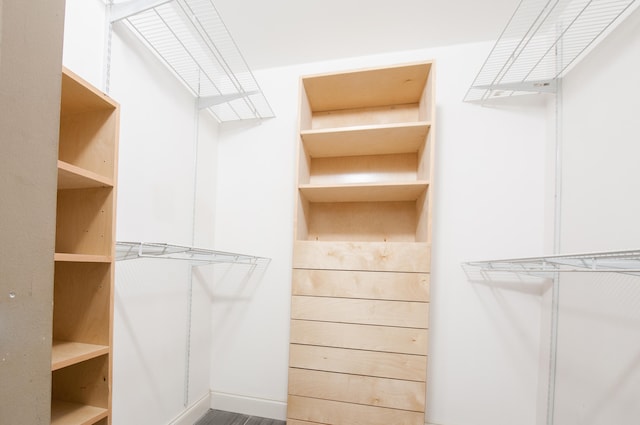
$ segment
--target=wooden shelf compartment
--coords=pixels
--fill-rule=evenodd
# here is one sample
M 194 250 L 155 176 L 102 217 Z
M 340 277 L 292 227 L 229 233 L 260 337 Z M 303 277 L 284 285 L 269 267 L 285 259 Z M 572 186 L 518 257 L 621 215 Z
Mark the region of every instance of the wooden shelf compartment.
M 105 187 L 113 187 L 113 179 L 108 178 L 95 173 L 62 161 L 58 160 L 58 189 L 79 189 Z
M 400 123 L 381 125 L 365 125 L 348 127 L 317 129 L 312 129 L 301 131 L 301 136 L 306 153 L 313 158 L 387 154 L 408 153 L 418 152 L 423 147 L 431 125 L 426 121 L 417 122 Z
M 62 76 L 62 88 L 60 118 L 59 160 L 89 171 L 111 180 L 115 179 L 115 168 L 117 153 L 117 139 L 119 124 L 118 104 L 103 93 L 95 89 L 89 84 L 71 71 L 64 69 Z
M 110 404 L 111 394 L 110 381 L 109 355 L 103 355 L 66 367 L 58 369 L 52 372 L 52 425 L 109 423 L 107 419 L 110 414 Z
M 427 127 L 410 127 L 409 134 L 416 130 L 414 139 L 388 138 L 388 134 L 378 138 L 379 131 L 356 130 L 361 135 L 349 141 L 342 139 L 343 132 L 318 132 L 313 135 L 321 135 L 321 141 L 306 144 L 303 135 L 299 151 L 298 183 L 300 186 L 313 185 L 324 186 L 350 184 L 371 184 L 375 183 L 396 184 L 408 184 L 419 183 L 430 180 L 432 159 L 432 134 Z M 400 133 L 406 136 L 406 127 L 399 126 Z M 333 136 L 338 137 L 337 141 L 333 141 Z M 338 152 L 331 152 L 335 148 Z M 381 134 L 387 133 L 385 129 Z
M 103 345 L 89 344 L 76 342 L 58 341 L 54 340 L 52 348 L 52 371 L 103 355 L 108 354 L 110 351 L 109 346 Z
M 301 130 L 324 128 L 331 128 L 423 121 L 428 121 L 433 116 L 431 66 L 430 62 L 405 65 L 303 77 L 301 81 Z
M 429 222 L 427 203 L 429 190 L 427 183 L 415 183 L 408 185 L 375 185 L 365 186 L 359 185 L 330 187 L 304 187 L 300 189 L 299 203 L 296 227 L 296 240 L 321 241 L 399 242 L 428 242 Z M 342 202 L 346 199 L 356 199 L 356 201 Z
M 102 422 L 97 422 L 107 418 L 109 411 L 105 408 L 104 408 L 56 400 L 52 400 L 51 411 L 51 425 L 83 425 L 102 424 Z M 103 423 L 106 425 L 106 421 Z
M 81 344 L 90 344 L 94 346 L 107 347 L 111 346 L 111 335 L 110 324 L 113 299 L 112 290 L 113 263 L 56 262 L 54 273 L 53 341 L 64 341 L 69 344 L 82 343 L 75 346 L 78 350 L 91 352 L 102 348 L 85 346 Z
M 115 217 L 114 187 L 92 187 L 90 188 L 57 190 L 56 236 L 56 253 L 113 256 L 114 248 L 113 232 Z

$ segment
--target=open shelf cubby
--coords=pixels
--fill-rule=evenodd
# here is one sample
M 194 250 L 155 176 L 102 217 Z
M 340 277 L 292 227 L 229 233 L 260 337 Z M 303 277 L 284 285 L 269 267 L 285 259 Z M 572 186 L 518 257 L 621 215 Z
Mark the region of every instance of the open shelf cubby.
M 429 240 L 428 210 L 432 149 L 432 121 L 434 114 L 432 102 L 431 63 L 421 63 L 406 66 L 361 70 L 337 74 L 303 77 L 301 84 L 299 171 L 298 180 L 299 200 L 296 233 L 296 240 L 373 241 L 414 241 L 425 242 Z

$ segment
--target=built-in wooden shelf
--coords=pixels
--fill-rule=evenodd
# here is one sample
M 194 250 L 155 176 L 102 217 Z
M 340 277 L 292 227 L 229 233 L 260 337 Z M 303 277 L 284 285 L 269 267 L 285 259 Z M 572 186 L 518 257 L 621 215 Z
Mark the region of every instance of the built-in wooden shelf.
M 108 416 L 108 410 L 104 408 L 67 402 L 56 400 L 52 400 L 51 415 L 51 425 L 91 425 Z
M 58 190 L 79 189 L 105 187 L 113 187 L 113 179 L 103 176 L 93 172 L 60 160 L 58 160 Z
M 424 193 L 428 186 L 428 181 L 417 181 L 413 182 L 393 183 L 344 184 L 346 185 L 300 185 L 299 189 L 304 198 L 311 202 L 382 202 L 405 201 L 415 201 Z
M 100 263 L 109 263 L 113 261 L 113 257 L 104 255 L 83 254 L 63 253 L 54 253 L 54 261 L 59 262 L 77 262 Z
M 78 342 L 58 341 L 54 341 L 52 348 L 52 371 L 93 358 L 103 355 L 108 354 L 110 350 L 108 346 L 102 345 L 90 344 Z
M 293 258 L 287 424 L 327 424 L 358 423 L 374 425 L 401 424 L 419 425 L 424 423 L 429 324 L 429 288 L 433 165 L 435 133 L 434 75 L 432 61 L 394 66 L 301 77 L 297 190 Z
M 303 130 L 301 134 L 306 153 L 315 158 L 322 157 L 333 157 L 367 155 L 377 155 L 418 152 L 424 145 L 425 139 L 429 131 L 431 124 L 425 120 L 420 122 L 371 125 Z

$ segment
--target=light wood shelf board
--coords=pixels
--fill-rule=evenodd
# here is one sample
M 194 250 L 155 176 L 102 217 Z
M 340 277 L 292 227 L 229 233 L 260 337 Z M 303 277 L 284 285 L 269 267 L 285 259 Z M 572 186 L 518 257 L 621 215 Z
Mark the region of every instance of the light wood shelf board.
M 54 253 L 54 261 L 65 262 L 88 262 L 105 263 L 109 263 L 113 262 L 112 256 L 102 255 L 85 254 L 63 253 Z
M 290 395 L 288 396 L 289 417 L 294 419 L 307 420 L 324 424 L 356 424 L 379 425 L 399 424 L 406 425 L 424 425 L 424 413 L 411 411 L 335 401 Z
M 301 131 L 301 136 L 307 153 L 312 157 L 328 157 L 409 153 L 416 152 L 423 146 L 430 127 L 430 122 L 422 122 L 381 125 L 356 126 L 344 128 L 318 129 Z
M 338 323 L 372 325 L 389 326 L 394 327 L 428 329 L 429 303 L 420 302 L 395 301 L 360 299 L 323 297 L 293 295 L 291 305 L 291 318 L 295 319 Z
M 63 161 L 58 160 L 58 190 L 91 188 L 102 187 L 113 187 L 113 180 L 109 178 Z
M 63 68 L 62 77 L 62 86 L 61 103 L 64 113 L 81 113 L 98 109 L 116 109 L 119 105 L 104 93 L 98 90 L 81 77 L 66 68 Z
M 429 287 L 430 275 L 426 273 L 397 273 L 389 272 L 385 273 L 329 270 L 309 270 L 293 269 L 292 295 L 320 296 L 404 301 L 416 301 L 429 302 Z
M 52 400 L 51 415 L 51 425 L 91 425 L 108 416 L 108 409 L 57 400 Z
M 427 373 L 426 356 L 408 354 L 370 351 L 358 349 L 350 349 L 299 344 L 292 343 L 290 347 L 290 367 L 325 371 L 414 381 L 425 382 Z
M 405 201 L 415 201 L 421 196 L 430 184 L 426 181 L 418 181 L 414 182 L 390 183 L 349 184 L 341 185 L 300 185 L 299 190 L 309 202 L 382 202 Z
M 319 75 L 303 78 L 303 83 L 312 111 L 320 111 L 339 110 L 360 107 L 370 107 L 399 104 L 418 103 L 422 94 L 432 63 L 418 63 L 418 64 L 352 71 L 335 74 Z
M 111 351 L 108 346 L 76 342 L 60 341 L 54 341 L 52 348 L 52 371 L 93 358 L 107 354 Z
M 431 245 L 427 243 L 379 242 L 371 242 L 363 243 L 330 241 L 332 242 L 299 240 L 294 242 L 293 268 L 306 269 L 318 269 L 362 271 L 426 272 L 430 272 L 430 257 Z
M 336 401 L 422 412 L 425 408 L 426 388 L 425 382 L 419 382 L 367 376 L 353 375 L 339 373 L 292 368 L 289 371 L 288 390 L 290 395 L 294 395 Z
M 404 354 L 409 354 L 426 356 L 428 352 L 428 329 L 423 329 L 338 323 L 291 319 L 290 343 L 330 347 Z

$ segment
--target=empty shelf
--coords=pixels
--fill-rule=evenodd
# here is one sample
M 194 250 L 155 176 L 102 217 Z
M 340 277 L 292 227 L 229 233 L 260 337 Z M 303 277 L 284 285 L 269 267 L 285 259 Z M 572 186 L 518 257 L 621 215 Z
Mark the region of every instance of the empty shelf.
M 104 408 L 56 400 L 52 400 L 51 411 L 51 425 L 88 425 L 93 424 L 99 420 L 108 416 L 108 410 Z
M 112 261 L 111 256 L 92 254 L 84 254 L 62 253 L 54 253 L 54 261 L 65 262 L 87 262 L 108 263 Z
M 359 126 L 345 128 L 304 130 L 301 135 L 307 153 L 312 157 L 325 157 L 407 153 L 417 152 L 424 146 L 426 137 L 429 131 L 430 123 L 426 122 L 396 124 Z
M 555 79 L 563 77 L 584 55 L 592 45 L 597 44 L 610 29 L 638 6 L 637 0 L 522 0 L 481 68 L 463 100 L 482 103 L 490 99 L 534 92 L 555 92 Z
M 160 243 L 126 242 L 119 241 L 116 244 L 116 254 L 117 260 L 127 260 L 141 258 L 147 258 L 185 260 L 202 263 L 223 263 L 246 264 L 256 264 L 262 260 L 266 260 L 266 258 L 242 254 L 232 253 L 207 249 Z
M 248 119 L 261 119 L 275 116 L 271 108 L 211 0 L 131 0 L 111 5 L 111 22 L 123 21 L 198 99 L 200 108 L 206 108 L 221 122 Z
M 95 173 L 62 161 L 58 160 L 58 190 L 65 189 L 78 189 L 102 187 L 113 187 L 113 180 Z
M 476 268 L 483 272 L 507 272 L 537 275 L 547 275 L 558 272 L 612 272 L 632 274 L 640 274 L 640 250 L 629 250 L 625 251 L 612 251 L 557 255 L 522 258 L 465 262 L 462 266 Z
M 109 346 L 83 343 L 78 342 L 54 341 L 52 348 L 52 371 L 77 363 L 109 353 Z
M 300 185 L 299 190 L 309 202 L 381 202 L 404 201 L 415 201 L 424 193 L 428 186 L 428 182 L 424 181 L 416 181 L 418 182 L 396 183 L 381 183 L 359 184 L 331 185 Z

